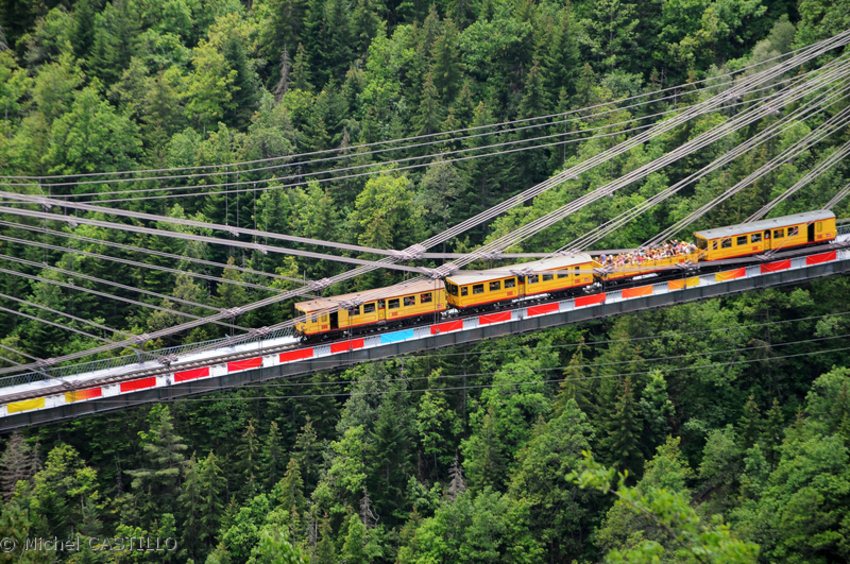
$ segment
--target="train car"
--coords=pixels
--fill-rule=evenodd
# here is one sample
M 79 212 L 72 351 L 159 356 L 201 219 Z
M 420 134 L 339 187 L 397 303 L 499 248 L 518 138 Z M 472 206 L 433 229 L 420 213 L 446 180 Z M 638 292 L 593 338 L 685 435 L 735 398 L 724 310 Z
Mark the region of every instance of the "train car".
M 581 254 L 568 257 L 554 257 L 531 262 L 499 267 L 473 274 L 460 274 L 447 277 L 445 281 L 448 305 L 457 309 L 483 308 L 498 303 L 540 294 L 565 292 L 571 289 L 587 286 L 594 282 L 594 268 L 602 266 L 586 254 Z
M 598 272 L 598 276 L 601 281 L 617 283 L 635 276 L 643 275 L 667 270 L 674 266 L 689 262 L 696 263 L 700 254 L 696 251 L 692 253 L 679 254 L 655 260 L 647 259 L 635 264 L 628 264 L 620 266 L 608 265 L 603 266 Z
M 732 258 L 761 253 L 770 250 L 786 249 L 829 242 L 837 236 L 835 215 L 826 209 L 753 222 L 699 231 L 694 233 L 701 260 L 709 261 Z
M 303 335 L 310 337 L 320 335 L 329 336 L 346 330 L 352 333 L 365 332 L 368 326 L 400 325 L 436 314 L 446 310 L 446 297 L 444 287 L 438 280 L 401 283 L 390 287 L 311 300 L 295 304 L 295 309 L 304 314 L 305 320 L 296 324 L 296 330 Z

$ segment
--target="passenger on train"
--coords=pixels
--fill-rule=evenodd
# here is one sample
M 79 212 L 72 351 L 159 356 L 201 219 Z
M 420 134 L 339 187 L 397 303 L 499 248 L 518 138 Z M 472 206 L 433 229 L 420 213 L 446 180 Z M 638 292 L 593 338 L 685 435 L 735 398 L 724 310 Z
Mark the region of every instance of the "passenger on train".
M 677 256 L 686 256 L 691 254 L 696 251 L 696 246 L 689 242 L 674 240 L 656 247 L 638 250 L 618 255 L 608 255 L 602 254 L 600 262 L 604 265 L 611 265 L 616 267 L 631 266 L 639 266 L 648 261 L 656 261 Z

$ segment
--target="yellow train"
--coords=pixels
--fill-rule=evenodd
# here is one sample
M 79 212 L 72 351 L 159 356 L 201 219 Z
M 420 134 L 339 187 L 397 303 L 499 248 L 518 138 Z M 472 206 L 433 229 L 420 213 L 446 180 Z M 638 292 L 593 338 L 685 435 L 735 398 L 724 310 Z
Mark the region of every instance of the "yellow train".
M 696 244 L 689 252 L 615 268 L 602 264 L 587 254 L 550 258 L 471 273 L 461 273 L 447 277 L 443 280 L 406 282 L 385 288 L 316 299 L 295 304 L 295 309 L 305 317 L 296 326 L 297 331 L 306 337 L 327 337 L 344 332 L 351 334 L 363 333 L 389 326 L 401 326 L 436 320 L 448 308 L 466 311 L 473 311 L 509 306 L 519 300 L 548 296 L 555 297 L 577 293 L 596 283 L 622 283 L 633 277 L 666 270 L 679 264 L 714 261 L 825 243 L 835 239 L 837 233 L 835 215 L 827 209 L 754 222 L 694 232 Z

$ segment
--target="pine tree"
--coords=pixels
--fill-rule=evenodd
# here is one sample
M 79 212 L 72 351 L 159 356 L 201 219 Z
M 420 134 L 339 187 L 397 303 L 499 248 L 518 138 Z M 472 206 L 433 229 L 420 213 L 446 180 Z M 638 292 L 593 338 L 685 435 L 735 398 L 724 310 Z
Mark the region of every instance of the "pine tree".
M 740 449 L 742 452 L 747 450 L 757 442 L 761 436 L 763 427 L 760 411 L 752 393 L 744 407 L 742 415 L 738 422 L 738 436 L 740 443 Z
M 559 385 L 560 389 L 555 401 L 554 408 L 556 416 L 561 414 L 571 398 L 584 410 L 587 405 L 587 393 L 586 384 L 583 380 L 587 377 L 584 357 L 585 343 L 584 336 L 580 336 L 577 348 L 564 372 L 564 379 Z
M 183 452 L 187 450 L 187 446 L 175 431 L 169 408 L 163 405 L 157 405 L 151 411 L 151 423 L 150 432 L 142 434 L 142 448 L 145 456 L 146 468 L 134 470 L 127 472 L 133 477 L 132 486 L 146 498 L 142 510 L 150 516 L 160 512 L 174 513 L 174 504 L 176 500 L 182 471 L 186 460 Z
M 296 54 L 293 64 L 291 74 L 291 88 L 301 90 L 305 92 L 312 92 L 312 87 L 311 83 L 312 77 L 308 57 L 306 50 L 302 43 L 298 43 Z
M 329 517 L 326 513 L 323 519 L 320 531 L 320 539 L 316 546 L 315 557 L 312 564 L 337 564 L 334 544 L 333 533 Z
M 320 464 L 321 456 L 321 447 L 311 420 L 309 415 L 304 426 L 296 437 L 291 456 L 296 459 L 301 469 L 305 485 L 308 488 L 314 487 L 318 479 L 317 470 Z
M 457 455 L 455 456 L 453 465 L 450 470 L 450 479 L 451 479 L 449 487 L 447 491 L 447 497 L 450 501 L 455 502 L 458 495 L 462 494 L 466 489 L 466 484 L 463 475 L 463 471 L 458 461 Z
M 277 501 L 279 506 L 284 507 L 288 512 L 296 511 L 300 514 L 304 514 L 307 506 L 307 501 L 304 495 L 304 487 L 301 473 L 301 469 L 297 459 L 294 457 L 290 458 L 284 478 L 278 484 L 276 490 L 278 493 Z
M 778 399 L 774 398 L 771 409 L 767 412 L 764 424 L 764 431 L 759 441 L 765 453 L 767 459 L 773 466 L 779 462 L 780 454 L 780 447 L 783 441 L 784 427 L 784 416 Z
M 201 465 L 200 474 L 202 487 L 201 512 L 201 527 L 199 537 L 200 542 L 209 547 L 213 546 L 222 516 L 222 512 L 225 506 L 226 480 L 219 464 L 219 460 L 211 450 L 208 456 Z
M 202 509 L 203 487 L 202 475 L 203 465 L 198 463 L 195 452 L 186 463 L 184 480 L 182 486 L 182 491 L 179 497 L 179 503 L 183 514 L 182 529 L 182 540 L 181 549 L 185 551 L 188 557 L 194 559 L 200 556 L 198 550 L 202 527 Z
M 341 561 L 345 564 L 367 564 L 370 560 L 365 550 L 366 538 L 366 527 L 361 521 L 358 515 L 354 514 L 348 518 L 347 534 L 344 543 L 341 556 Z
M 279 103 L 284 94 L 285 95 L 289 88 L 290 83 L 291 63 L 287 48 L 284 46 L 280 56 L 280 77 L 274 93 L 275 99 L 275 103 Z
M 640 427 L 638 410 L 633 397 L 631 381 L 627 376 L 624 382 L 621 395 L 617 399 L 613 412 L 607 424 L 607 436 L 602 439 L 601 448 L 611 463 L 615 464 L 621 470 L 629 470 L 633 476 L 639 471 L 643 461 L 640 452 Z
M 37 452 L 30 448 L 19 431 L 14 431 L 10 437 L 5 450 L 0 458 L 0 483 L 4 500 L 9 500 L 14 492 L 18 482 L 31 480 L 38 469 Z
M 281 437 L 278 424 L 272 420 L 270 426 L 269 433 L 265 441 L 264 447 L 262 451 L 262 469 L 261 473 L 263 482 L 269 490 L 277 483 L 283 470 L 284 453 L 281 447 L 282 438 Z
M 237 452 L 239 473 L 241 474 L 243 482 L 242 492 L 245 499 L 252 499 L 258 493 L 259 469 L 260 456 L 259 447 L 259 440 L 256 433 L 253 420 L 249 420 L 242 435 L 242 440 Z
M 376 493 L 374 504 L 379 515 L 390 516 L 404 504 L 404 486 L 412 472 L 406 425 L 399 425 L 397 410 L 393 402 L 387 399 L 380 405 L 378 419 L 371 435 L 373 455 L 370 466 L 374 486 L 369 489 Z
M 656 370 L 649 375 L 650 379 L 642 394 L 640 401 L 640 407 L 644 421 L 644 427 L 647 438 L 647 445 L 652 453 L 656 447 L 664 443 L 669 430 L 669 421 L 674 413 L 674 408 L 668 397 L 666 382 L 661 372 Z
M 435 88 L 432 75 L 430 72 L 426 77 L 425 83 L 423 87 L 423 94 L 419 109 L 413 121 L 415 135 L 425 135 L 437 132 L 443 119 L 442 112 L 442 107 L 436 87 Z
M 837 433 L 844 438 L 845 441 L 850 441 L 850 393 L 848 393 L 848 388 L 847 379 L 844 379 L 841 390 L 836 398 L 834 405 L 831 411 L 834 423 L 834 427 Z
M 459 34 L 457 28 L 451 19 L 445 19 L 443 27 L 443 32 L 435 41 L 432 51 L 432 62 L 430 74 L 437 92 L 445 104 L 454 100 L 461 77 L 460 58 L 460 47 Z

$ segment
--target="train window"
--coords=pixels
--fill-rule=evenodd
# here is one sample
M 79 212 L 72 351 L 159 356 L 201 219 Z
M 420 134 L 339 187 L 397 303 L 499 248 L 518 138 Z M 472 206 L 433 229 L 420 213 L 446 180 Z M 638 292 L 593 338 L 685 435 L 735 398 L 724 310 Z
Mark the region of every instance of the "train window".
M 798 226 L 794 226 L 794 227 L 789 228 L 788 235 L 790 237 L 792 237 L 798 235 L 799 231 L 799 227 Z
M 553 274 L 544 274 L 543 276 L 542 274 L 542 279 L 544 282 L 553 280 Z
M 556 279 L 568 278 L 568 274 L 564 273 L 563 273 L 560 271 L 555 275 Z
M 727 238 L 722 241 L 721 247 L 724 248 L 731 248 L 732 246 L 732 242 L 731 238 Z
M 317 314 L 315 313 L 313 313 L 311 317 L 312 321 L 312 323 L 316 323 L 317 321 Z
M 741 236 L 737 237 L 736 244 L 737 245 L 741 246 L 742 245 L 746 245 L 747 243 L 747 236 L 745 235 L 746 236 Z
M 414 306 L 415 304 L 415 296 L 408 296 L 403 298 L 403 302 L 405 307 L 410 306 Z
M 360 308 L 358 305 L 357 307 L 351 308 L 348 310 L 348 314 L 351 318 L 352 317 L 360 315 Z
M 713 250 L 717 250 L 717 241 L 713 241 L 712 244 L 712 248 Z
M 697 239 L 697 245 L 699 249 L 703 250 L 707 250 L 707 245 L 708 241 L 706 239 L 698 238 Z
M 538 283 L 539 279 L 539 275 L 529 275 L 527 279 L 527 283 L 530 284 L 534 284 Z
M 325 314 L 321 316 L 321 322 L 323 323 L 327 323 L 328 319 L 328 315 L 326 314 Z
M 397 297 L 396 299 L 392 299 L 388 300 L 388 309 L 396 309 L 400 307 L 400 301 Z
M 492 291 L 497 291 L 501 290 L 501 283 L 500 281 L 496 281 L 494 282 L 490 282 L 489 285 L 489 291 L 494 292 Z
M 751 243 L 756 243 L 761 242 L 762 238 L 762 235 L 760 234 L 752 234 L 751 237 Z
M 458 286 L 454 284 L 449 283 L 447 285 L 449 295 L 458 296 Z
M 773 230 L 773 238 L 776 239 L 783 238 L 784 236 L 784 229 L 775 229 L 777 230 Z
M 515 278 L 511 278 L 504 281 L 504 289 L 513 288 L 516 286 L 516 280 Z
M 461 296 L 467 296 L 468 294 L 468 286 L 464 286 L 466 287 L 461 287 Z
M 421 294 L 420 297 L 420 303 L 423 304 L 431 303 L 432 301 L 432 293 L 428 292 L 430 293 Z
M 482 284 L 476 284 L 478 285 L 473 285 L 473 294 L 480 294 L 484 293 L 484 285 Z
M 369 313 L 373 313 L 376 311 L 376 307 L 375 303 L 367 303 L 369 304 L 364 304 L 363 309 L 363 313 L 365 314 Z
M 383 299 L 381 299 L 377 301 L 377 306 L 379 310 L 385 308 L 385 300 Z

